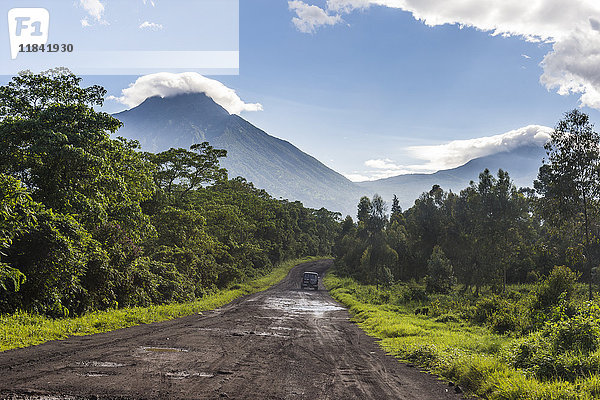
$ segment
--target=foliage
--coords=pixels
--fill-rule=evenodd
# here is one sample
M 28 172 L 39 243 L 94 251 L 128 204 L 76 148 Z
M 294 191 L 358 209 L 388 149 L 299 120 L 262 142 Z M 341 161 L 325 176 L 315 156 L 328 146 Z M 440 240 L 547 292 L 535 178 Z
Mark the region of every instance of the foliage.
M 81 79 L 63 68 L 37 74 L 23 72 L 0 88 L 0 244 L 0 312 L 9 313 L 21 310 L 58 317 L 114 308 L 194 301 L 226 287 L 261 275 L 283 261 L 306 256 L 330 254 L 339 229 L 339 214 L 324 210 L 307 209 L 301 203 L 275 199 L 242 178 L 228 179 L 226 170 L 220 167 L 219 159 L 226 156 L 226 151 L 214 148 L 208 143 L 195 144 L 189 149 L 173 149 L 157 154 L 141 153 L 136 142 L 111 137 L 121 127 L 121 122 L 106 113 L 96 111 L 93 107 L 102 105 L 106 91 L 98 86 L 80 88 Z
M 499 169 L 497 179 L 486 170 L 480 174 L 478 184 L 474 183 L 457 195 L 434 185 L 430 191 L 422 194 L 413 207 L 402 213 L 397 203 L 393 207 L 392 218 L 388 220 L 383 200 L 377 195 L 371 200 L 363 196 L 358 205 L 359 222 L 356 226 L 347 221 L 343 233 L 334 247 L 337 262 L 350 275 L 369 283 L 374 282 L 388 283 L 399 280 L 422 279 L 427 276 L 429 291 L 448 291 L 455 278 L 467 288 L 475 287 L 477 293 L 482 286 L 493 286 L 497 291 L 505 289 L 509 279 L 516 280 L 521 276 L 526 276 L 529 268 L 533 265 L 534 251 L 535 223 L 525 196 L 515 188 L 506 172 Z M 387 267 L 389 278 L 384 282 L 380 279 Z
M 426 286 L 428 291 L 434 293 L 448 293 L 453 285 L 454 281 L 453 268 L 440 246 L 435 246 L 429 259 L 427 267 Z
M 3 174 L 0 174 L 0 261 L 6 256 L 5 252 L 11 245 L 15 237 L 21 234 L 28 229 L 35 220 L 34 217 L 36 206 L 27 192 L 20 184 L 19 181 Z M 0 292 L 14 291 L 18 291 L 26 279 L 25 275 L 17 269 L 11 267 L 4 262 L 0 262 Z
M 548 156 L 548 162 L 541 166 L 535 188 L 541 196 L 540 209 L 544 217 L 553 226 L 567 232 L 578 232 L 570 237 L 573 249 L 583 245 L 583 257 L 579 258 L 586 266 L 585 270 L 588 277 L 590 300 L 592 295 L 592 272 L 593 264 L 598 262 L 598 256 L 590 247 L 598 242 L 598 202 L 600 198 L 600 135 L 594 131 L 588 116 L 576 109 L 565 114 L 564 119 L 559 122 L 551 135 L 551 139 L 545 146 Z
M 230 302 L 239 297 L 262 291 L 281 281 L 294 266 L 304 262 L 313 261 L 319 258 L 314 257 L 286 261 L 262 276 L 257 277 L 242 284 L 237 284 L 188 303 L 173 303 L 166 305 L 151 305 L 147 307 L 135 307 L 91 312 L 82 317 L 57 319 L 27 312 L 20 311 L 11 315 L 0 315 L 0 351 L 37 345 L 52 340 L 58 340 L 73 336 L 86 335 L 110 331 L 122 328 L 172 319 L 195 314 L 214 309 Z
M 578 275 L 567 267 L 563 266 L 556 266 L 548 277 L 539 281 L 534 290 L 534 302 L 533 307 L 540 310 L 548 310 L 552 307 L 558 305 L 559 302 L 567 302 L 571 301 L 577 290 L 577 285 Z
M 384 350 L 404 361 L 416 364 L 439 375 L 472 394 L 489 399 L 529 399 L 533 400 L 558 399 L 593 399 L 599 396 L 600 369 L 600 356 L 591 344 L 598 342 L 592 315 L 600 315 L 599 307 L 586 304 L 580 311 L 589 310 L 588 314 L 577 320 L 568 319 L 548 325 L 543 331 L 548 333 L 548 339 L 539 333 L 519 339 L 492 333 L 488 328 L 468 324 L 462 319 L 445 314 L 440 317 L 413 312 L 414 303 L 397 303 L 402 287 L 378 288 L 361 284 L 350 278 L 341 278 L 336 275 L 337 270 L 327 275 L 324 282 L 334 298 L 349 307 L 354 321 L 370 335 L 376 337 Z M 559 350 L 558 356 L 548 357 L 554 351 L 551 343 L 561 343 L 564 335 L 574 339 L 568 349 Z M 495 309 L 501 302 L 500 296 L 495 296 L 491 303 Z M 540 338 L 547 341 L 538 344 L 531 343 Z M 538 358 L 532 360 L 527 354 L 538 354 Z M 581 353 L 582 349 L 589 349 L 589 353 Z M 536 375 L 536 370 L 548 375 Z

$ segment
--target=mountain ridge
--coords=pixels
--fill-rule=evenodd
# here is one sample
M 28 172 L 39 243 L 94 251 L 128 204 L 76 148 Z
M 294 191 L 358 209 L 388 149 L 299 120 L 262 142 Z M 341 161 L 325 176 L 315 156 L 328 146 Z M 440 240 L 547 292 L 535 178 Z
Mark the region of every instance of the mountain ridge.
M 228 150 L 228 156 L 221 161 L 222 166 L 228 169 L 232 176 L 242 176 L 259 188 L 267 190 L 274 197 L 301 201 L 309 207 L 318 208 L 325 207 L 332 210 L 347 208 L 356 188 L 352 182 L 342 175 L 326 166 L 315 158 L 303 152 L 287 141 L 271 136 L 236 114 L 232 115 L 204 94 L 188 94 L 168 98 L 152 97 L 133 109 L 113 115 L 125 124 L 118 134 L 139 141 L 144 150 L 153 152 L 166 150 L 171 147 L 189 148 L 192 144 L 208 140 L 213 147 Z
M 231 176 L 242 176 L 259 188 L 267 190 L 273 197 L 299 201 L 311 208 L 325 208 L 355 217 L 358 200 L 364 195 L 371 197 L 376 193 L 380 195 L 389 203 L 395 193 L 398 197 L 403 208 L 410 207 L 419 196 L 436 184 L 447 190 L 457 192 L 466 187 L 471 180 L 477 180 L 480 172 L 487 168 L 495 175 L 500 167 L 507 171 L 517 186 L 531 186 L 545 153 L 542 147 L 529 145 L 471 160 L 461 166 L 428 174 L 408 174 L 367 182 L 353 182 L 296 147 L 290 142 L 270 135 L 238 115 L 230 114 L 204 93 L 180 95 L 166 98 L 150 97 L 138 106 L 113 115 L 125 124 L 118 135 L 139 141 L 143 150 L 152 152 L 163 151 L 173 147 L 189 148 L 192 144 L 207 141 L 214 147 L 228 150 L 228 156 L 220 161 L 222 166 L 228 169 Z

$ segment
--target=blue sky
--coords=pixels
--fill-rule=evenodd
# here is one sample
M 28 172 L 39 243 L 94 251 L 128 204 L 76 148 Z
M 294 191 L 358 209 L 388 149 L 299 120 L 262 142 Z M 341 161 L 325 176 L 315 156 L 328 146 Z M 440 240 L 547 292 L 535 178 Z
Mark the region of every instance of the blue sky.
M 270 134 L 287 140 L 332 168 L 354 179 L 371 179 L 400 173 L 427 171 L 454 166 L 476 156 L 506 148 L 506 136 L 479 140 L 473 139 L 509 133 L 511 144 L 538 140 L 543 126 L 553 127 L 566 111 L 582 106 L 595 122 L 599 122 L 600 97 L 596 91 L 600 73 L 597 68 L 600 49 L 599 9 L 592 0 L 544 0 L 538 14 L 525 12 L 527 5 L 521 1 L 490 2 L 475 0 L 332 0 L 326 1 L 239 0 L 239 35 L 240 67 L 238 76 L 216 75 L 207 76 L 233 89 L 241 101 L 251 105 L 234 108 L 245 118 Z M 111 113 L 132 106 L 135 102 L 120 92 L 136 81 L 139 76 L 86 76 L 85 84 L 103 84 L 114 98 L 106 103 L 105 109 Z M 169 9 L 167 0 L 154 0 L 162 12 L 148 15 L 148 22 L 169 26 L 177 21 L 176 9 Z M 115 0 L 100 0 L 105 9 L 100 19 L 87 15 L 89 22 L 112 21 Z M 174 30 L 169 36 L 175 43 L 183 33 Z M 130 0 L 131 7 L 141 7 L 142 1 Z M 147 80 L 143 87 L 147 90 L 157 80 Z M 587 44 L 583 51 L 572 43 Z M 86 17 L 81 7 L 72 7 L 76 11 Z M 200 91 L 204 85 L 200 82 L 193 87 Z M 136 96 L 145 94 L 135 86 Z M 524 128 L 538 124 L 540 129 Z M 101 24 L 92 28 L 102 31 Z

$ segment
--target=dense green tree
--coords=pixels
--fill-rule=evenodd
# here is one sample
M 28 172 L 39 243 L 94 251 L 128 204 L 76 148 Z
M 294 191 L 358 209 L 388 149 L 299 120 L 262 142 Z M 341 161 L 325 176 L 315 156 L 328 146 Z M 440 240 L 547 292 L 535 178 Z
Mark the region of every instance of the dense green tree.
M 358 206 L 358 209 L 357 216 L 359 223 L 362 222 L 366 224 L 369 219 L 371 212 L 371 201 L 368 197 L 364 196 L 360 199 Z
M 395 194 L 393 197 L 391 209 L 390 221 L 398 220 L 402 220 L 402 209 L 399 203 L 399 200 Z
M 435 245 L 439 244 L 442 237 L 444 225 L 442 208 L 444 207 L 444 202 L 447 195 L 439 185 L 434 185 L 430 191 L 422 194 L 415 202 L 414 206 L 406 212 L 406 227 L 409 239 L 410 252 L 413 254 L 413 261 L 409 275 L 416 278 L 423 278 L 426 273 L 427 261 L 431 254 Z
M 37 74 L 26 72 L 14 77 L 8 85 L 0 87 L 0 172 L 18 178 L 32 194 L 32 198 L 59 213 L 76 215 L 78 220 L 90 231 L 99 223 L 115 220 L 128 229 L 133 237 L 142 237 L 150 231 L 138 203 L 149 198 L 154 190 L 149 166 L 137 151 L 137 144 L 123 139 L 111 140 L 109 136 L 121 126 L 121 122 L 106 113 L 94 111 L 94 106 L 102 105 L 106 91 L 98 86 L 83 88 L 79 87 L 81 79 L 63 69 L 56 69 Z
M 369 205 L 369 212 L 355 229 L 351 229 L 350 222 L 344 223 L 345 229 L 335 245 L 337 264 L 342 264 L 345 271 L 364 281 L 381 283 L 381 276 L 390 276 L 403 281 L 426 278 L 431 291 L 447 291 L 449 284 L 455 282 L 454 275 L 468 289 L 474 286 L 477 294 L 482 286 L 491 286 L 496 289 L 505 288 L 510 276 L 511 281 L 525 280 L 534 265 L 534 249 L 536 245 L 536 221 L 532 218 L 529 199 L 513 185 L 508 174 L 500 169 L 496 178 L 487 169 L 481 173 L 477 183 L 473 182 L 458 195 L 451 192 L 444 192 L 437 184 L 417 199 L 414 206 L 388 221 L 380 198 L 361 198 L 362 209 Z M 391 274 L 384 273 L 386 267 Z
M 35 212 L 37 207 L 33 202 L 30 196 L 22 186 L 19 181 L 6 175 L 0 174 L 0 291 L 18 291 L 26 278 L 24 274 L 19 270 L 11 267 L 7 264 L 1 261 L 6 256 L 5 252 L 12 244 L 14 238 L 26 232 L 35 222 Z
M 582 244 L 584 262 L 587 266 L 586 271 L 589 287 L 589 296 L 592 297 L 592 270 L 593 262 L 591 245 L 597 243 L 598 205 L 600 198 L 600 135 L 594 131 L 593 126 L 589 120 L 589 116 L 577 110 L 566 113 L 565 118 L 558 123 L 545 147 L 549 158 L 540 169 L 538 179 L 535 183 L 536 190 L 542 196 L 544 215 L 549 222 L 564 229 L 568 224 L 578 230 L 580 239 L 575 242 Z
M 157 166 L 157 170 L 154 174 L 154 179 L 157 186 L 161 189 L 169 196 L 176 196 L 179 200 L 183 196 L 191 191 L 200 187 L 204 184 L 209 184 L 226 179 L 227 175 L 226 170 L 219 166 L 219 158 L 226 157 L 227 153 L 225 150 L 216 149 L 210 146 L 208 142 L 199 143 L 191 146 L 190 150 L 172 148 L 166 151 L 156 154 L 147 153 L 147 157 Z
M 454 277 L 453 268 L 449 260 L 445 255 L 441 247 L 436 245 L 433 250 L 428 262 L 427 266 L 426 287 L 429 292 L 438 293 L 448 293 L 454 283 Z

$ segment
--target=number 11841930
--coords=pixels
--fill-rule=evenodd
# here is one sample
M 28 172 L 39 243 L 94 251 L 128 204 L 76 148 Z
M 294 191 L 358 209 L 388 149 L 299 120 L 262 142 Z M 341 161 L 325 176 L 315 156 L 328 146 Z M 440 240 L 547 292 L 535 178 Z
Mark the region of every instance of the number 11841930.
M 60 52 L 65 53 L 69 53 L 73 52 L 74 48 L 73 44 L 21 44 L 19 47 L 19 51 L 25 53 L 36 53 L 41 52 L 54 53 L 58 53 Z

